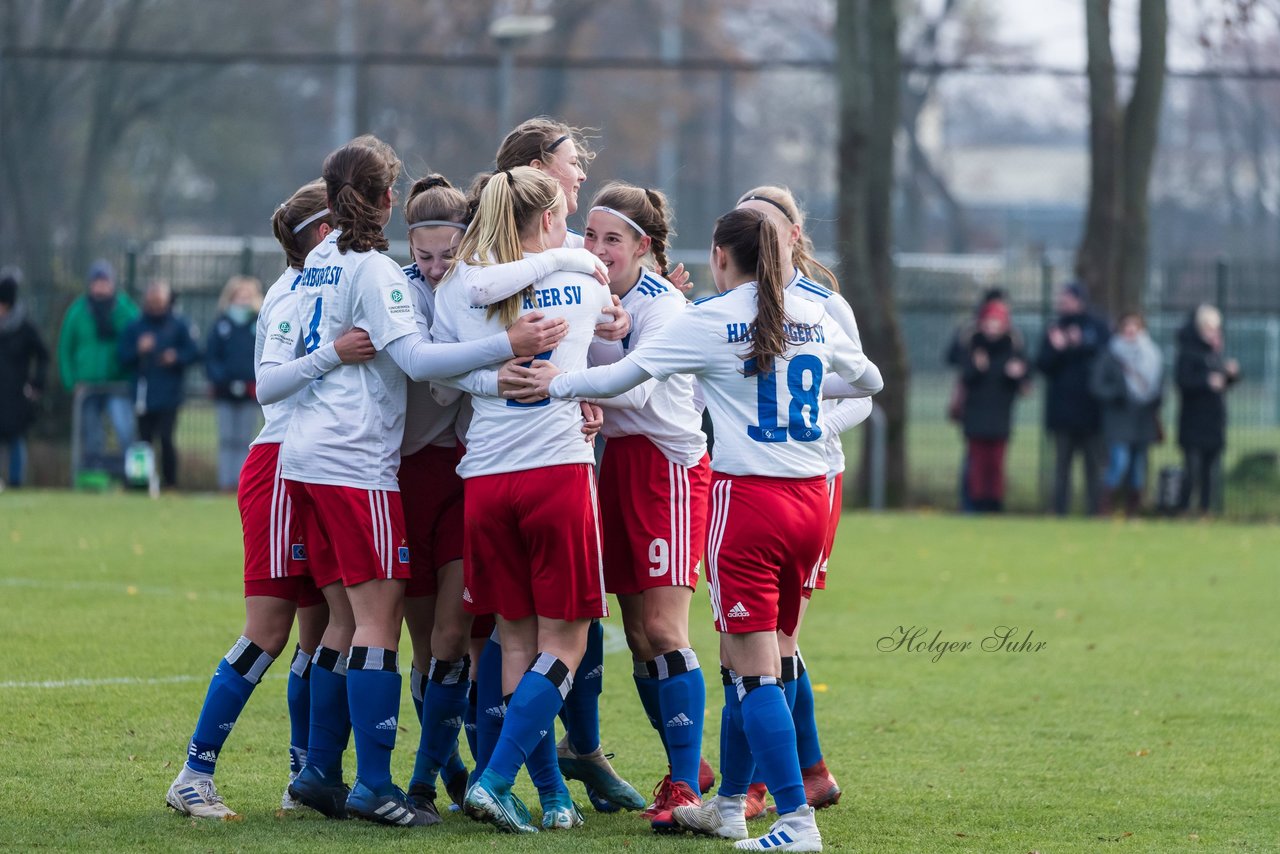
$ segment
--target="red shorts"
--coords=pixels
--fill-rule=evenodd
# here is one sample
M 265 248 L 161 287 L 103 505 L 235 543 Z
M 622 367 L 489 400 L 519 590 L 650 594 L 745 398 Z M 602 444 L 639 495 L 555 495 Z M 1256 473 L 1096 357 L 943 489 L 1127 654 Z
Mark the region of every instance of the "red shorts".
M 744 633 L 781 630 L 789 635 L 796 629 L 804 581 L 820 558 L 828 522 L 826 476 L 798 479 L 712 474 L 707 547 L 708 580 L 716 629 L 724 633 Z
M 295 601 L 302 607 L 318 604 L 324 599 L 309 578 L 301 524 L 279 474 L 279 443 L 252 445 L 240 474 L 237 500 L 243 528 L 245 596 L 267 596 Z
M 409 579 L 410 559 L 399 492 L 385 491 L 286 480 L 289 495 L 296 509 L 304 515 L 304 536 L 310 573 L 317 587 L 322 588 L 339 580 L 348 588 L 374 579 Z
M 626 436 L 609 439 L 604 453 L 599 484 L 606 591 L 615 594 L 637 594 L 654 587 L 683 586 L 696 589 L 705 538 L 708 489 L 710 484 L 709 457 L 705 455 L 696 467 L 686 467 L 672 462 L 645 436 Z
M 427 446 L 409 456 L 402 457 L 398 476 L 411 560 L 411 577 L 404 592 L 407 597 L 433 596 L 437 591 L 436 572 L 448 562 L 463 559 L 463 480 L 455 473 L 459 457 L 456 447 Z
M 511 621 L 532 615 L 563 620 L 595 618 L 607 615 L 604 599 L 600 533 L 593 467 L 586 464 L 572 464 L 468 478 L 465 491 L 464 607 L 473 614 L 495 613 Z
M 803 595 L 810 597 L 814 589 L 825 589 L 826 583 L 827 566 L 832 550 L 841 515 L 842 503 L 842 474 L 837 474 L 833 477 L 829 477 L 827 483 L 829 511 L 825 542 L 821 556 L 804 583 Z

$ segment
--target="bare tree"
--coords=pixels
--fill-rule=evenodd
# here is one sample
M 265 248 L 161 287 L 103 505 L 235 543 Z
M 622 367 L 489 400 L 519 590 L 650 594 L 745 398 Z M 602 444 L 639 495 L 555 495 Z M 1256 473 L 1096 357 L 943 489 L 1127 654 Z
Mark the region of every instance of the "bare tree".
M 1168 22 L 1166 0 L 1141 0 L 1139 8 L 1140 51 L 1133 86 L 1127 105 L 1121 107 L 1117 90 L 1117 77 L 1111 38 L 1111 0 L 1085 0 L 1089 82 L 1091 181 L 1084 236 L 1077 252 L 1076 272 L 1103 308 L 1115 313 L 1139 307 L 1146 280 L 1148 253 L 1148 190 L 1157 141 L 1157 132 L 1163 93 Z
M 885 389 L 876 399 L 888 418 L 888 501 L 899 506 L 906 498 L 907 470 L 906 437 L 909 369 L 894 296 L 891 248 L 891 203 L 895 137 L 900 95 L 900 61 L 898 43 L 898 19 L 895 4 L 881 0 L 838 0 L 836 29 L 840 135 L 838 164 L 840 187 L 838 206 L 837 238 L 844 290 L 858 315 L 865 349 L 884 374 Z M 860 479 L 865 481 L 867 468 L 864 464 Z

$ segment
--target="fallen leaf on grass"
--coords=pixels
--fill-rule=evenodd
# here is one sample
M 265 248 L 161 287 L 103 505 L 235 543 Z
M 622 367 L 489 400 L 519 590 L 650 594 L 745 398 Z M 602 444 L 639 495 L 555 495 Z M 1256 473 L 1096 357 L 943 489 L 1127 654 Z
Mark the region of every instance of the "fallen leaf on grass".
M 968 834 L 961 832 L 957 832 L 956 831 L 955 836 L 963 838 L 967 838 Z
M 1144 757 L 1150 754 L 1150 749 L 1138 749 L 1133 755 L 1137 757 Z
M 131 596 L 137 596 L 139 591 L 136 585 L 128 585 L 126 588 L 126 593 Z
M 1111 837 L 1107 837 L 1101 836 L 1097 837 L 1098 841 L 1111 842 L 1118 842 L 1126 838 L 1133 836 L 1133 832 L 1125 832 L 1119 836 Z
M 1199 841 L 1200 837 L 1197 833 L 1192 833 L 1187 837 L 1191 841 Z
M 824 693 L 828 692 L 829 688 L 828 683 L 816 683 L 811 685 L 812 690 L 819 693 Z

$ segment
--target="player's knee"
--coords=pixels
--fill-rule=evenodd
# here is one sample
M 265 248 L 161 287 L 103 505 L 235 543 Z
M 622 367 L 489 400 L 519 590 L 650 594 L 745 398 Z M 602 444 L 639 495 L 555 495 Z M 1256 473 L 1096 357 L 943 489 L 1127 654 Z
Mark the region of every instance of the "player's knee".
M 667 616 L 656 615 L 646 615 L 644 630 L 652 658 L 680 648 L 688 646 L 687 633 L 687 628 L 672 622 Z

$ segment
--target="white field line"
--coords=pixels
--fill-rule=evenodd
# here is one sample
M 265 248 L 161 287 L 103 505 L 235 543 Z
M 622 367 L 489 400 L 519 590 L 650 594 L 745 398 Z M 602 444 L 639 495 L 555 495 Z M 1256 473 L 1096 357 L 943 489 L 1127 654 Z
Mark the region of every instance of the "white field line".
M 91 679 L 79 679 L 32 681 L 12 681 L 0 682 L 0 689 L 51 689 L 96 687 L 118 685 L 161 685 L 204 681 L 208 681 L 209 676 L 178 675 L 178 676 L 145 678 L 141 677 L 122 677 Z
M 0 579 L 0 587 L 51 590 L 66 592 L 99 592 L 130 595 L 146 595 L 184 598 L 190 600 L 201 598 L 227 599 L 234 598 L 242 598 L 241 595 L 219 590 L 183 590 L 172 588 L 136 585 L 127 582 L 67 581 L 44 579 L 4 577 Z

